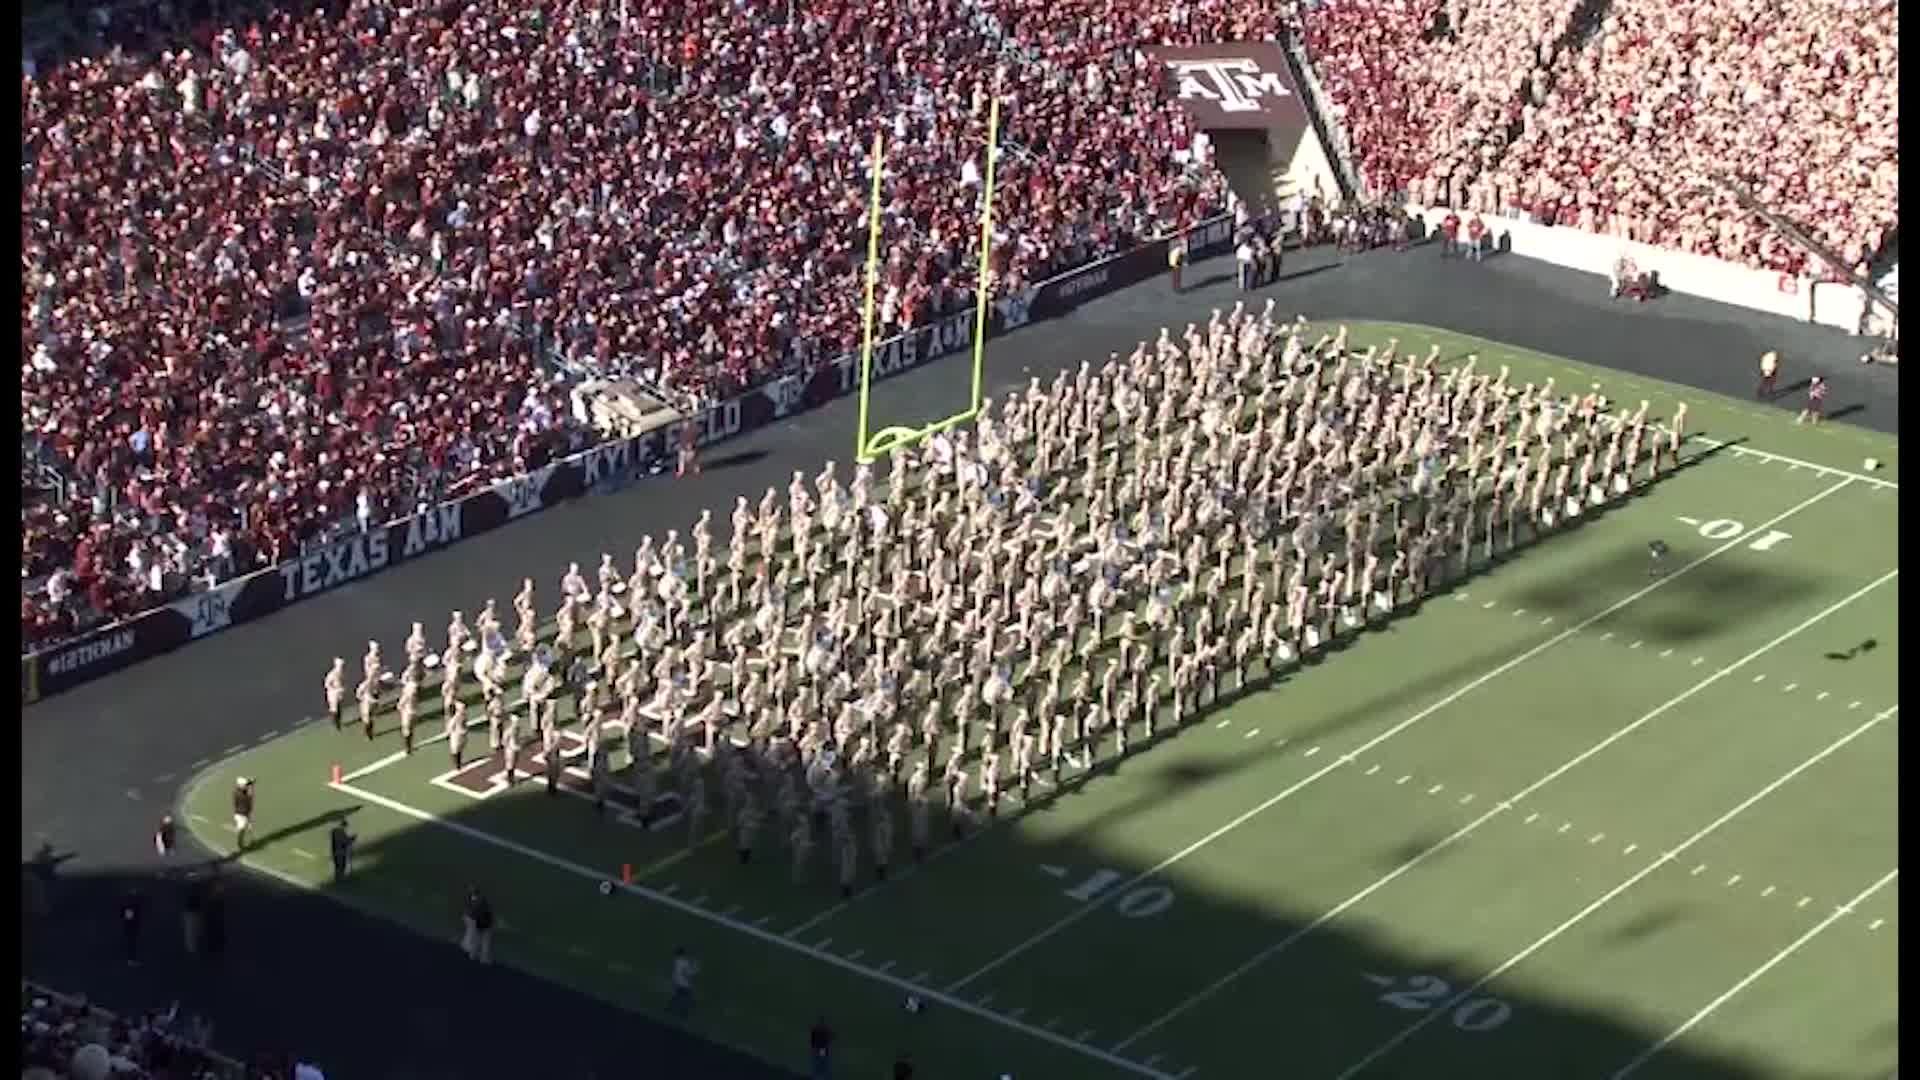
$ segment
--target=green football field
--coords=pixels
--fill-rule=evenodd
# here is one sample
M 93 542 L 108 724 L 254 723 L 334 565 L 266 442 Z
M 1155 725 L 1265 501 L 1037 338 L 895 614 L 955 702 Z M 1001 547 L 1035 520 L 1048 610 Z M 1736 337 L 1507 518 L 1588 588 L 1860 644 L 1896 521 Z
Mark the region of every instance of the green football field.
M 1885 1078 L 1897 1065 L 1897 451 L 1894 439 L 1839 425 L 1798 427 L 1787 412 L 1639 380 L 1426 328 L 1358 326 L 1353 340 L 1512 366 L 1516 381 L 1554 379 L 1562 396 L 1598 382 L 1616 400 L 1650 399 L 1661 420 L 1688 400 L 1692 463 L 1645 493 L 1425 602 L 1420 610 L 1231 702 L 1134 756 L 843 901 L 822 863 L 800 884 L 777 837 L 743 867 L 725 838 L 597 820 L 589 803 L 526 784 L 482 798 L 450 784 L 444 744 L 403 755 L 391 723 L 374 743 L 315 722 L 324 658 L 315 658 L 311 698 L 268 720 L 293 732 L 211 766 L 182 795 L 184 819 L 210 848 L 233 848 L 226 797 L 234 775 L 256 777 L 262 800 L 248 866 L 455 944 L 465 888 L 478 883 L 505 919 L 494 959 L 643 1012 L 662 1010 L 671 949 L 684 944 L 703 964 L 693 1028 L 794 1068 L 807 1024 L 824 1012 L 838 1029 L 836 1076 L 881 1077 L 901 1050 L 934 1078 L 1608 1078 Z M 325 831 L 344 812 L 360 842 L 352 876 L 332 883 Z M 1664 575 L 1650 576 L 1646 547 L 1655 538 L 1671 546 Z M 422 731 L 438 732 L 437 695 L 423 694 Z M 627 869 L 633 886 L 600 894 Z

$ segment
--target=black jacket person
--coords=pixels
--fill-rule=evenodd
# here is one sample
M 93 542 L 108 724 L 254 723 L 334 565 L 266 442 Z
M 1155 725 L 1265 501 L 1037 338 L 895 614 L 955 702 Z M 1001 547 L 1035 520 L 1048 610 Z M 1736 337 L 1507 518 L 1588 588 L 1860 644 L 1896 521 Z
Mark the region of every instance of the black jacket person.
M 336 883 L 343 880 L 347 873 L 351 854 L 356 838 L 348 831 L 345 820 L 341 819 L 336 821 L 329 835 L 331 859 Z

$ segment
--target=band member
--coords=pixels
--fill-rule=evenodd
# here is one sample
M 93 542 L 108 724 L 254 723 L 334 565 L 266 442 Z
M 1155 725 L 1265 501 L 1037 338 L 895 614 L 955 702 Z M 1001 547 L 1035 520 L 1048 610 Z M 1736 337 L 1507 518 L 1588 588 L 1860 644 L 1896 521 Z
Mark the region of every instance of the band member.
M 396 710 L 403 740 L 404 751 L 408 756 L 414 751 L 414 730 L 419 690 L 419 682 L 411 667 L 403 678 L 396 704 Z
M 336 657 L 323 681 L 323 687 L 328 715 L 336 732 L 342 731 L 342 708 L 345 696 L 345 686 L 344 681 L 345 659 Z
M 543 715 L 540 732 L 542 761 L 546 784 L 546 793 L 550 796 L 557 794 L 559 780 L 564 768 L 559 729 L 550 714 Z
M 378 673 L 370 675 L 359 684 L 355 693 L 363 730 L 366 739 L 371 742 L 375 736 L 374 716 L 377 699 L 377 685 Z
M 463 755 L 467 731 L 466 706 L 464 702 L 455 698 L 451 708 L 445 713 L 445 732 L 453 768 L 457 771 L 463 767 Z

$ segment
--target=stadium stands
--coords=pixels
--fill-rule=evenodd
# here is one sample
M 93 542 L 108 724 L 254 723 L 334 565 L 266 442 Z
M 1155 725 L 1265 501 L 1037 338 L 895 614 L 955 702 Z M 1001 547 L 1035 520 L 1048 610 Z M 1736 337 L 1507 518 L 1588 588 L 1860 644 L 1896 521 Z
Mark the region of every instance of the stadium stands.
M 25 81 L 23 384 L 26 419 L 68 474 L 64 501 L 42 500 L 23 520 L 23 624 L 30 647 L 152 606 L 198 583 L 280 560 L 336 533 L 531 467 L 590 438 L 557 373 L 621 371 L 708 400 L 850 345 L 857 336 L 864 150 L 877 121 L 894 140 L 882 328 L 915 324 L 963 304 L 969 292 L 984 101 L 997 80 L 1009 104 L 994 281 L 1007 288 L 1115 251 L 1222 205 L 1222 183 L 1175 160 L 1192 136 L 1144 56 L 1111 66 L 1094 92 L 1053 66 L 1002 57 L 1002 41 L 972 28 L 973 11 L 906 3 L 872 17 L 854 5 L 765 6 L 484 2 L 444 10 L 354 0 L 169 33 L 149 10 L 116 16 L 114 51 L 50 66 Z
M 1728 169 L 1770 208 L 1859 265 L 1876 258 L 1897 223 L 1897 9 L 1891 2 L 1630 0 L 1575 5 L 1561 0 L 1452 0 L 1412 6 L 1340 3 L 1302 9 L 1301 30 L 1374 186 L 1426 203 L 1521 215 L 1787 273 L 1807 271 L 1809 256 L 1747 217 L 1706 175 Z
M 265 1070 L 249 1070 L 231 1060 L 207 1050 L 181 1028 L 174 1013 L 156 1014 L 131 1023 L 86 1002 L 22 981 L 20 1064 L 23 1080 L 201 1080 L 263 1080 L 272 1074 Z
M 66 62 L 35 61 L 24 83 L 23 300 L 23 478 L 55 476 L 23 514 L 23 631 L 30 649 L 537 465 L 597 438 L 567 389 L 584 376 L 614 376 L 680 399 L 711 401 L 852 345 L 858 336 L 865 150 L 876 126 L 893 140 L 879 319 L 886 333 L 962 307 L 972 288 L 984 101 L 997 88 L 1007 101 L 993 284 L 1016 288 L 1221 208 L 1224 180 L 1188 157 L 1193 133 L 1139 46 L 1300 34 L 1375 192 L 1547 220 L 1798 273 L 1807 257 L 1738 214 L 1700 171 L 1722 166 L 1823 243 L 1866 262 L 1896 225 L 1894 5 L 1788 0 L 1788 13 L 1747 0 L 1435 0 L 1409 5 L 1142 5 L 1133 0 L 916 0 L 872 12 L 842 0 L 764 5 L 578 0 L 404 7 L 366 0 L 232 16 L 192 3 L 114 13 L 110 49 Z

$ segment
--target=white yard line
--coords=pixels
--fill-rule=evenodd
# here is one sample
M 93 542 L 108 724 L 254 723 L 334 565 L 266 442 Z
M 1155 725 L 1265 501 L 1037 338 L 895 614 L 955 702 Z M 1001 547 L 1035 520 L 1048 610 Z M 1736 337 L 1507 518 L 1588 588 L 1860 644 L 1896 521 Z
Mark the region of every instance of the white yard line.
M 1424 709 L 1373 737 L 1351 752 L 1355 756 L 1366 753 L 1461 698 L 1711 560 L 1731 551 L 1766 529 L 1781 522 L 1848 486 L 1853 481 L 1844 479 L 1761 524 L 1628 595 L 1622 599 L 1478 677 Z M 1100 909 L 1106 896 L 1121 896 L 1346 764 L 1347 758 L 1342 756 L 1283 790 L 1116 888 L 1091 901 L 972 972 L 948 988 L 955 992 Z
M 1442 1015 L 1450 1015 L 1455 1008 L 1616 898 L 1745 811 L 1891 716 L 1896 710 L 1890 709 L 1873 717 L 1774 780 L 1589 904 L 1427 1015 L 1409 1025 L 1340 1074 L 1337 1080 L 1349 1080 L 1401 1045 Z
M 1125 1072 L 1155 1080 L 1173 1080 L 1171 1075 L 1099 1048 L 1030 1025 L 943 992 L 869 967 L 694 905 L 650 888 L 614 881 L 612 887 L 692 917 L 892 987 L 1091 1058 Z M 376 793 L 341 783 L 326 786 L 410 818 L 442 828 L 594 882 L 606 881 L 606 875 L 589 867 L 452 820 L 448 820 Z
M 406 750 L 400 750 L 392 753 L 365 766 L 343 775 L 342 780 L 349 783 L 378 771 L 408 756 Z
M 1813 470 L 1821 474 L 1838 476 L 1881 488 L 1897 491 L 1899 487 L 1897 483 L 1863 474 L 1819 464 L 1788 456 L 1702 436 L 1688 436 L 1688 441 L 1700 443 L 1717 449 L 1732 446 L 1750 455 L 1773 462 L 1793 465 Z M 1658 425 L 1649 425 L 1664 431 L 1668 430 Z
M 1425 849 L 1283 939 L 1261 951 L 1197 993 L 1184 1000 L 1115 1047 L 1120 1051 L 1220 992 L 1225 987 L 1315 931 L 1494 818 L 1513 809 L 1520 802 L 1655 719 L 1683 703 L 1897 575 L 1897 569 L 1839 601 L 1728 666 L 1721 669 L 1599 741 L 1449 835 Z M 1562 826 L 1561 833 L 1571 830 L 1571 822 Z
M 1614 1074 L 1611 1080 L 1624 1080 L 1678 1039 L 1685 1035 L 1719 1008 L 1842 918 L 1853 913 L 1857 907 L 1898 877 L 1897 868 L 1889 872 L 1832 913 L 1704 1007 L 1686 1021 Z

